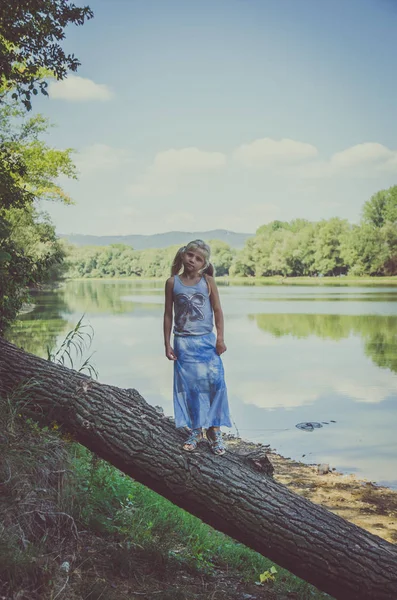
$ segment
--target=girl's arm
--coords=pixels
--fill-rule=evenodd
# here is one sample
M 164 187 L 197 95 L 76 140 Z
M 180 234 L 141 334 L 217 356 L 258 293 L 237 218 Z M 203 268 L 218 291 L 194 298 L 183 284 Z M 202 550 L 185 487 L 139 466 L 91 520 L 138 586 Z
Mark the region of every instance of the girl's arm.
M 223 354 L 227 349 L 224 340 L 224 322 L 223 313 L 221 305 L 218 290 L 214 278 L 210 276 L 206 275 L 207 280 L 210 288 L 210 299 L 214 314 L 215 326 L 217 331 L 216 350 L 219 355 Z
M 176 360 L 177 358 L 172 347 L 171 346 L 170 341 L 172 325 L 173 296 L 174 277 L 172 277 L 167 280 L 165 287 L 165 300 L 164 319 L 163 323 L 164 339 L 165 351 L 166 357 L 170 360 Z

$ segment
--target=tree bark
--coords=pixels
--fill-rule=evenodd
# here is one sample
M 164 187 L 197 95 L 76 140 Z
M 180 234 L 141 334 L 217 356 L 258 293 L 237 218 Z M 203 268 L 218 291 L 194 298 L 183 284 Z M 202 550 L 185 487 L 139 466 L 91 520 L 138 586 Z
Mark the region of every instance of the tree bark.
M 180 449 L 186 434 L 176 430 L 170 419 L 161 415 L 133 389 L 124 390 L 97 382 L 84 375 L 33 356 L 0 338 L 0 394 L 8 393 L 21 384 L 28 385 L 26 392 L 47 423 L 56 420 L 82 444 L 127 474 L 219 530 L 238 540 L 324 591 L 341 600 L 397 600 L 397 547 L 297 495 L 258 471 L 243 458 L 230 451 L 224 457 L 215 457 L 201 445 L 196 453 L 186 453 Z

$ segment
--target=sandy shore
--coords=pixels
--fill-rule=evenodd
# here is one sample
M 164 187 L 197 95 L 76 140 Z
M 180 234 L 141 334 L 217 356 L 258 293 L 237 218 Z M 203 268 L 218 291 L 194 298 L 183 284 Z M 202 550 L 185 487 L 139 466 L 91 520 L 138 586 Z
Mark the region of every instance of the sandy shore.
M 376 535 L 392 543 L 397 543 L 397 491 L 362 480 L 353 475 L 347 475 L 331 470 L 324 474 L 318 465 L 307 465 L 281 456 L 275 451 L 266 446 L 245 442 L 238 438 L 231 437 L 227 439 L 227 444 L 230 450 L 239 453 L 244 453 L 262 449 L 266 452 L 274 468 L 273 479 L 287 486 L 296 493 L 301 495 Z

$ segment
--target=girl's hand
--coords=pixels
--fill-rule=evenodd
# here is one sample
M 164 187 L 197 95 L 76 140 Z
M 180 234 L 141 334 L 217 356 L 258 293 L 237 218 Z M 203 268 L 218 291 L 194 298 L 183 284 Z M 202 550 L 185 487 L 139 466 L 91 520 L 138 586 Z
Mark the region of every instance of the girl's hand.
M 227 348 L 223 340 L 217 340 L 216 345 L 216 351 L 218 355 L 220 355 L 224 353 L 227 349 Z
M 176 361 L 177 359 L 177 357 L 172 347 L 170 346 L 168 347 L 166 347 L 165 352 L 166 357 L 170 360 L 172 361 Z

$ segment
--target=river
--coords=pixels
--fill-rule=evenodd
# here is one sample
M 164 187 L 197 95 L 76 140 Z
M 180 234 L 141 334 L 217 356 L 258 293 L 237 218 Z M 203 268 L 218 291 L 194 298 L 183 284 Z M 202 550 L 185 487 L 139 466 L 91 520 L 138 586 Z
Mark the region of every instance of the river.
M 397 489 L 397 287 L 267 286 L 230 285 L 219 287 L 225 318 L 225 339 L 228 349 L 223 356 L 234 428 L 230 431 L 248 440 L 269 444 L 283 455 L 309 464 L 329 463 L 331 467 Z M 162 333 L 163 283 L 152 281 L 98 280 L 68 281 L 57 290 L 34 295 L 34 310 L 22 316 L 8 336 L 11 341 L 38 355 L 47 356 L 46 348 L 58 348 L 66 334 L 84 314 L 84 323 L 92 327 L 95 335 L 88 355 L 99 372 L 99 381 L 127 388 L 135 387 L 150 404 L 162 406 L 166 414 L 172 415 L 172 364 L 164 356 Z M 318 423 L 321 427 L 297 428 L 301 423 Z

